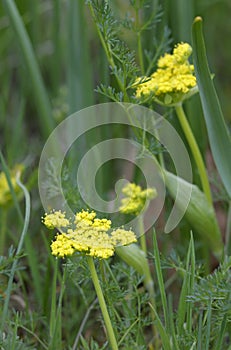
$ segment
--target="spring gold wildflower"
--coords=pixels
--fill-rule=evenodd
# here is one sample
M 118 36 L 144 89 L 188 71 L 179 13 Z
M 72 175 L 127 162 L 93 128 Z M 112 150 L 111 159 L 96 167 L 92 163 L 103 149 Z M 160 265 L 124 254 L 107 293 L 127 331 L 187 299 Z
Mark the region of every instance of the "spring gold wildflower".
M 121 205 L 119 209 L 122 213 L 127 214 L 133 214 L 137 215 L 144 207 L 147 200 L 151 200 L 157 196 L 157 191 L 153 188 L 147 188 L 146 190 L 142 190 L 140 186 L 133 183 L 128 183 L 122 190 L 122 191 L 125 196 L 126 197 L 121 200 Z
M 173 105 L 179 103 L 197 91 L 196 82 L 196 78 L 194 74 L 194 66 L 189 63 L 188 59 L 192 52 L 192 49 L 190 45 L 186 43 L 181 43 L 176 45 L 173 51 L 173 54 L 166 54 L 158 60 L 157 66 L 157 70 L 151 75 L 149 80 L 139 84 L 136 91 L 136 95 L 138 98 L 142 96 L 149 96 L 161 104 L 168 105 Z
M 43 223 L 49 228 L 53 228 L 55 227 L 61 229 L 62 233 L 57 235 L 55 240 L 52 242 L 51 247 L 52 254 L 58 257 L 63 257 L 72 255 L 77 251 L 93 257 L 104 259 L 111 257 L 114 254 L 116 246 L 121 245 L 127 245 L 136 242 L 137 240 L 134 232 L 130 230 L 119 229 L 112 231 L 110 235 L 108 231 L 111 229 L 111 221 L 107 219 L 100 219 L 96 218 L 96 213 L 83 210 L 75 215 L 74 223 L 72 223 L 66 219 L 65 214 L 60 211 L 54 211 L 49 214 L 44 214 Z
M 0 172 L 0 206 L 5 206 L 9 204 L 12 200 L 11 192 L 10 190 L 6 176 L 4 172 Z M 16 165 L 10 172 L 10 178 L 13 189 L 16 194 L 19 194 L 20 190 L 20 188 L 17 184 L 16 179 L 16 175 L 19 171 L 20 174 L 22 172 L 24 168 L 22 164 L 18 164 L 20 165 Z

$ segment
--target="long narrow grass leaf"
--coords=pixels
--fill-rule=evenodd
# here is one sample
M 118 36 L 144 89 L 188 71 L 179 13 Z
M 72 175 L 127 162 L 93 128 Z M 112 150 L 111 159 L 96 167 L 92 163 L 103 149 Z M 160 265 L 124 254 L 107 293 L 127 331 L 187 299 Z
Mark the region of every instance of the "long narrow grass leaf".
M 17 176 L 16 181 L 18 185 L 22 190 L 24 194 L 25 198 L 25 213 L 24 224 L 20 238 L 18 245 L 17 252 L 16 250 L 16 255 L 20 255 L 22 248 L 28 228 L 30 216 L 30 196 L 26 188 L 21 182 L 18 175 Z M 18 260 L 15 256 L 15 258 L 13 262 L 10 274 L 6 293 L 6 296 L 3 308 L 1 323 L 1 334 L 2 334 L 8 310 L 9 302 L 13 284 L 13 280 L 15 273 L 17 265 Z
M 169 324 L 168 311 L 167 300 L 165 290 L 162 271 L 161 266 L 159 250 L 157 241 L 156 234 L 155 230 L 153 228 L 153 245 L 155 261 L 155 265 L 156 273 L 158 281 L 161 298 L 162 303 L 163 307 L 164 317 L 165 321 L 165 325 L 166 329 L 169 329 Z
M 198 86 L 205 118 L 210 144 L 214 160 L 225 187 L 230 197 L 231 197 L 231 164 L 230 160 L 231 144 L 231 138 L 225 123 L 220 105 L 211 76 L 208 65 L 205 46 L 202 29 L 202 18 L 197 16 L 193 23 L 192 34 L 192 39 L 194 63 Z
M 163 345 L 163 349 L 166 350 L 171 350 L 172 348 L 170 341 L 170 337 L 166 329 L 166 328 L 161 321 L 157 312 L 153 307 L 153 311 L 155 315 L 156 323 L 156 328 L 157 328 L 160 335 L 161 340 Z M 151 304 L 150 307 L 152 308 Z
M 201 312 L 199 316 L 198 328 L 197 343 L 197 350 L 203 350 L 202 341 L 202 333 L 203 327 L 202 322 L 203 316 Z
M 211 303 L 212 305 L 211 299 L 208 304 L 207 313 L 207 320 L 206 331 L 205 331 L 206 333 L 205 350 L 209 350 L 210 337 L 211 329 L 211 319 L 212 311 L 212 307 Z
M 190 291 L 190 265 L 192 253 L 192 237 L 189 244 L 189 246 L 187 256 L 186 265 L 186 269 L 185 273 L 179 301 L 177 316 L 177 320 L 178 332 L 179 334 L 182 333 L 184 325 L 186 315 L 187 307 L 186 298 Z
M 222 350 L 223 348 L 223 341 L 226 328 L 227 320 L 227 314 L 225 314 L 221 323 L 220 330 L 219 328 L 218 336 L 215 347 L 216 350 Z
M 10 22 L 14 30 L 15 36 L 17 38 L 17 42 L 20 47 L 28 73 L 31 84 L 32 91 L 34 95 L 34 100 L 37 110 L 39 111 L 40 127 L 44 137 L 47 138 L 55 125 L 52 116 L 50 103 L 48 97 L 41 74 L 30 40 L 21 17 L 17 8 L 13 0 L 3 0 L 4 5 L 10 20 Z

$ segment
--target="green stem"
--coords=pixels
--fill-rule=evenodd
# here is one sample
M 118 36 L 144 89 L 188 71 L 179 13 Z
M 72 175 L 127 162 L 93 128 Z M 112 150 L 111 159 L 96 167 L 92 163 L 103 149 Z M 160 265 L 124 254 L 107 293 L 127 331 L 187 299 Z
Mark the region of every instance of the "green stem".
M 141 73 L 143 76 L 145 71 L 144 68 L 143 51 L 142 47 L 141 34 L 141 30 L 139 28 L 139 10 L 137 7 L 136 12 L 136 26 L 138 31 L 137 32 L 138 51 L 139 61 L 140 63 Z
M 142 44 L 141 37 L 141 33 L 139 32 L 137 33 L 138 45 L 138 51 L 140 66 L 141 70 L 141 74 L 144 75 L 145 71 L 144 66 L 143 53 Z
M 90 2 L 89 1 L 89 5 L 90 11 L 94 20 L 96 24 L 97 32 L 99 36 L 100 40 L 106 55 L 107 59 L 112 70 L 116 68 L 116 64 L 115 64 L 113 56 L 110 45 L 105 41 L 103 36 L 98 25 L 96 16 L 93 8 Z M 129 102 L 129 97 L 127 93 L 126 88 L 123 83 L 118 76 L 118 75 L 115 74 L 116 79 L 119 87 L 123 93 L 124 95 L 124 102 Z
M 154 285 L 149 266 L 148 267 L 148 274 L 145 275 L 144 282 L 145 287 L 148 292 L 149 296 L 149 301 L 151 305 L 151 314 L 153 323 L 152 324 L 153 335 L 155 339 L 157 333 L 155 324 L 154 323 L 156 318 L 153 309 L 156 309 Z M 140 215 L 138 216 L 139 230 L 140 235 L 141 233 L 140 240 L 141 247 L 147 257 L 147 246 L 145 234 L 144 229 L 143 217 L 144 216 Z M 157 341 L 157 339 L 154 340 Z
M 87 259 L 92 279 L 95 289 L 97 295 L 104 320 L 107 331 L 108 336 L 111 346 L 113 350 L 118 350 L 118 345 L 115 336 L 114 332 L 109 315 L 104 297 L 100 284 L 95 267 L 94 262 L 92 257 L 88 256 L 87 255 Z
M 207 198 L 208 202 L 212 205 L 212 198 L 209 183 L 207 174 L 203 159 L 201 154 L 197 143 L 195 139 L 190 126 L 187 120 L 185 113 L 183 109 L 182 104 L 179 104 L 175 106 L 175 109 L 180 123 L 188 142 L 194 158 L 199 172 L 200 177 L 203 190 Z
M 6 234 L 7 224 L 6 226 L 7 220 L 7 210 L 2 209 L 1 212 L 1 220 L 0 237 L 0 255 L 4 255 L 5 242 L 6 238 Z
M 147 254 L 147 247 L 145 234 L 144 230 L 143 217 L 142 215 L 139 215 L 138 218 L 139 231 L 140 237 L 140 243 L 141 247 L 145 254 L 146 256 Z

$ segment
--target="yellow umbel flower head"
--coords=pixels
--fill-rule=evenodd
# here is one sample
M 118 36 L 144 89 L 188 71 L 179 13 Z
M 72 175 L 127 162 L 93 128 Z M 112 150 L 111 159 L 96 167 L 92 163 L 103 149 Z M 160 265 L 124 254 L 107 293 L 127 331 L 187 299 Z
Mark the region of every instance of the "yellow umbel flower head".
M 142 190 L 140 186 L 133 183 L 128 183 L 122 190 L 122 191 L 125 196 L 126 197 L 121 200 L 121 205 L 119 209 L 122 213 L 127 214 L 133 214 L 137 215 L 144 207 L 146 203 L 146 201 L 150 200 L 156 197 L 157 193 L 155 189 L 153 188 L 147 188 L 146 190 Z
M 171 106 L 179 103 L 193 94 L 197 92 L 196 78 L 194 74 L 194 66 L 189 63 L 188 59 L 192 52 L 191 46 L 187 43 L 181 43 L 176 45 L 171 55 L 167 53 L 158 60 L 157 66 L 157 70 L 151 75 L 149 80 L 137 86 L 136 95 L 138 98 L 144 96 L 152 96 L 157 103 Z
M 109 233 L 111 226 L 111 221 L 107 219 L 102 219 L 96 218 L 96 213 L 83 210 L 76 214 L 73 224 L 66 218 L 65 213 L 58 211 L 54 211 L 49 214 L 44 214 L 43 222 L 47 227 L 51 229 L 55 227 L 59 229 L 61 233 L 56 236 L 56 238 L 51 245 L 52 254 L 58 257 L 63 257 L 72 255 L 77 251 L 93 257 L 97 257 L 101 259 L 105 259 L 110 257 L 114 254 L 116 245 L 127 245 L 137 241 L 135 233 L 130 230 L 118 229 Z

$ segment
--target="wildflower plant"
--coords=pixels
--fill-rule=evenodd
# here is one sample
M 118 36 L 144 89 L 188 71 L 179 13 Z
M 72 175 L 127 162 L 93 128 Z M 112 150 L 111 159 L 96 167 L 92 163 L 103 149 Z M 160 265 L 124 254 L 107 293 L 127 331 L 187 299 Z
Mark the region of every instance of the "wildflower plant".
M 31 5 L 4 0 L 0 15 L 2 60 L 6 69 L 0 70 L 3 89 L 1 96 L 0 209 L 0 348 L 6 350 L 30 349 L 71 350 L 103 350 L 107 349 L 168 350 L 231 350 L 230 284 L 231 278 L 231 192 L 230 133 L 226 125 L 213 84 L 221 76 L 228 78 L 229 66 L 219 66 L 219 74 L 214 79 L 208 67 L 202 32 L 202 19 L 198 17 L 194 20 L 191 41 L 188 34 L 194 15 L 193 10 L 205 11 L 207 28 L 210 33 L 215 22 L 210 13 L 228 30 L 228 10 L 224 22 L 220 11 L 213 11 L 221 2 L 206 2 L 200 7 L 194 0 L 182 1 L 135 0 L 110 2 L 106 0 L 69 1 L 64 7 L 59 0 L 44 2 L 36 1 Z M 187 151 L 189 167 L 178 152 L 178 143 L 167 134 L 168 146 L 162 139 L 161 119 L 168 123 L 177 133 L 184 136 L 181 141 Z M 67 115 L 87 106 L 96 107 L 97 118 L 84 108 L 89 120 L 81 117 L 75 127 L 62 129 Z M 39 154 L 48 136 L 58 129 L 58 137 L 53 144 L 55 152 L 48 153 L 48 159 Z M 120 154 L 116 154 L 116 147 L 95 147 L 99 138 L 107 139 L 118 138 Z M 184 172 L 179 173 L 171 152 L 176 149 L 176 158 L 185 170 L 193 168 L 192 176 L 187 179 Z M 214 197 L 214 185 L 210 186 L 211 173 L 215 173 L 223 195 Z M 165 231 L 173 210 L 182 215 L 174 228 Z M 122 168 L 122 176 L 131 181 L 122 189 L 113 185 Z M 103 169 L 96 169 L 106 153 L 114 165 L 106 164 Z M 80 130 L 79 136 L 72 150 L 66 147 L 66 140 L 73 139 Z M 85 167 L 85 150 L 94 155 L 90 167 Z M 119 159 L 126 151 L 133 156 L 124 159 L 130 163 L 125 166 Z M 25 186 L 20 176 L 25 167 L 29 180 Z M 93 167 L 97 174 L 93 188 L 89 175 Z M 42 178 L 36 164 L 39 156 L 44 170 Z M 83 180 L 77 174 L 77 182 L 75 171 L 83 163 Z M 100 102 L 109 102 L 105 114 L 101 113 Z M 229 44 L 224 35 L 224 52 L 227 56 Z M 47 212 L 42 219 L 45 230 L 39 218 L 45 207 Z M 93 195 L 91 204 L 91 192 L 94 188 L 102 197 Z M 121 145 L 124 135 L 127 142 L 125 152 Z M 117 114 L 110 113 L 114 105 L 119 106 Z M 196 109 L 200 97 L 203 113 Z M 131 219 L 132 225 L 124 227 L 122 223 Z M 39 178 L 40 199 L 38 199 L 37 173 Z M 95 128 L 83 131 L 86 123 Z M 217 169 L 208 158 L 211 153 Z M 163 198 L 163 206 L 158 213 L 158 206 Z M 228 111 L 230 102 L 228 93 L 226 107 Z M 148 188 L 141 188 L 145 178 Z M 156 174 L 161 180 L 156 187 Z M 224 0 L 222 6 L 228 6 L 228 0 Z M 95 210 L 80 210 L 87 207 Z
M 99 301 L 107 330 L 108 336 L 112 349 L 118 349 L 118 346 L 106 305 L 104 297 L 96 271 L 93 258 L 107 259 L 113 255 L 117 246 L 125 246 L 137 241 L 135 233 L 132 230 L 128 231 L 121 228 L 111 231 L 109 236 L 108 233 L 111 227 L 111 221 L 107 219 L 98 219 L 94 211 L 89 212 L 89 211 L 82 210 L 81 212 L 76 213 L 74 221 L 71 226 L 70 221 L 65 216 L 65 214 L 60 211 L 54 211 L 49 214 L 44 215 L 43 222 L 47 228 L 52 229 L 55 227 L 61 232 L 51 244 L 51 250 L 53 255 L 63 258 L 67 256 L 72 256 L 75 252 L 79 252 L 87 256 L 88 263 L 92 278 Z

